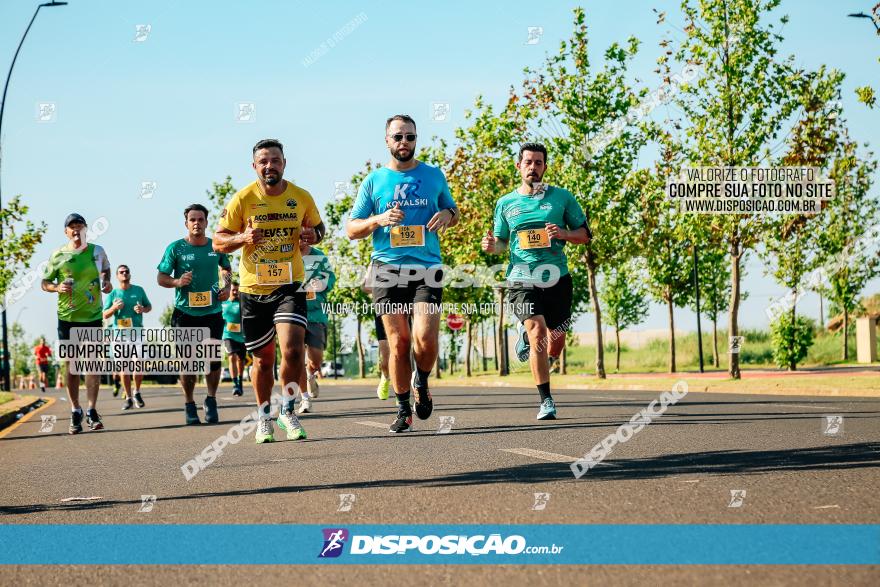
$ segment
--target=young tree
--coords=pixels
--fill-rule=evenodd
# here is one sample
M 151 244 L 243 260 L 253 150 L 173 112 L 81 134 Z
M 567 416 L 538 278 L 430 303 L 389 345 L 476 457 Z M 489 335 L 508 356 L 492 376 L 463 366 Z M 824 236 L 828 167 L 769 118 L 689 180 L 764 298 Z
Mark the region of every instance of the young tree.
M 350 240 L 345 236 L 344 226 L 355 200 L 357 189 L 369 173 L 381 166 L 367 161 L 362 169 L 353 175 L 346 187 L 338 189 L 332 201 L 327 204 L 324 220 L 327 231 L 320 247 L 327 255 L 337 277 L 336 287 L 327 295 L 327 302 L 332 305 L 347 304 L 351 307 L 367 306 L 372 300 L 362 288 L 364 275 L 370 264 L 372 249 L 372 241 L 368 238 L 355 241 Z M 362 338 L 362 322 L 372 316 L 355 311 L 356 331 L 355 346 L 358 358 L 359 378 L 366 378 L 365 351 Z M 336 316 L 335 327 L 341 329 L 344 316 Z
M 763 164 L 773 156 L 774 142 L 787 131 L 789 118 L 798 106 L 798 92 L 804 74 L 793 67 L 793 56 L 781 61 L 777 59 L 778 47 L 782 40 L 773 23 L 767 23 L 768 16 L 779 4 L 781 0 L 683 0 L 682 7 L 686 22 L 684 39 L 673 53 L 676 61 L 696 67 L 698 74 L 693 82 L 682 85 L 674 101 L 683 113 L 685 159 L 691 166 L 742 166 Z M 741 298 L 741 269 L 746 253 L 760 241 L 764 228 L 760 217 L 740 214 L 724 214 L 713 219 L 713 233 L 726 243 L 731 265 L 731 295 L 729 307 L 729 336 L 739 335 L 739 309 Z M 739 353 L 729 352 L 729 376 L 740 379 Z M 661 68 L 669 69 L 669 55 L 660 57 Z M 779 22 L 784 25 L 788 17 L 782 17 Z
M 633 255 L 635 230 L 626 228 L 635 226 L 636 210 L 632 192 L 623 189 L 624 180 L 636 164 L 639 151 L 646 141 L 640 125 L 617 124 L 610 133 L 607 125 L 624 121 L 647 91 L 636 93 L 627 82 L 628 66 L 638 50 L 638 40 L 630 37 L 624 46 L 614 42 L 604 53 L 604 63 L 599 67 L 591 66 L 588 32 L 584 10 L 578 7 L 574 12 L 574 30 L 570 38 L 561 43 L 558 53 L 547 57 L 542 68 L 535 70 L 527 69 L 521 93 L 512 95 L 511 106 L 537 140 L 544 139 L 550 150 L 548 177 L 574 193 L 586 213 L 593 238 L 587 245 L 573 247 L 569 254 L 574 266 L 583 265 L 587 280 L 573 280 L 587 285 L 589 293 L 575 291 L 575 299 L 592 300 L 597 337 L 596 376 L 605 378 L 601 307 L 597 293 L 597 275 L 603 268 Z
M 693 297 L 692 255 L 685 228 L 686 217 L 676 209 L 677 205 L 667 199 L 665 191 L 665 178 L 671 168 L 673 157 L 671 149 L 666 148 L 663 155 L 664 161 L 658 164 L 656 171 L 640 170 L 632 174 L 627 181 L 627 190 L 636 193 L 641 200 L 640 234 L 638 238 L 640 249 L 650 253 L 643 256 L 648 279 L 647 289 L 654 298 L 667 306 L 669 333 L 669 373 L 677 372 L 674 308 L 685 306 Z
M 719 315 L 727 310 L 730 299 L 731 286 L 730 277 L 730 265 L 726 257 L 724 250 L 710 245 L 706 247 L 702 242 L 698 255 L 698 268 L 701 304 L 700 309 L 703 315 L 712 322 L 712 346 L 713 366 L 716 368 L 720 367 L 720 357 L 718 347 L 718 333 L 717 324 Z M 740 298 L 744 300 L 747 296 L 744 291 Z
M 876 223 L 880 215 L 880 202 L 869 193 L 878 164 L 871 152 L 860 159 L 856 143 L 847 139 L 839 147 L 829 175 L 835 181 L 836 195 L 822 215 L 822 228 L 819 238 L 819 246 L 823 260 L 821 271 L 822 277 L 826 279 L 830 301 L 843 312 L 842 345 L 842 360 L 849 360 L 847 341 L 850 317 L 857 308 L 859 295 L 867 283 L 880 272 L 880 256 L 877 251 L 877 245 L 880 241 L 880 224 Z
M 616 351 L 615 364 L 616 371 L 620 372 L 620 356 L 621 352 L 620 331 L 631 326 L 639 324 L 647 315 L 649 308 L 649 303 L 637 268 L 633 262 L 627 262 L 615 267 L 607 267 L 603 271 L 599 294 L 606 320 L 614 326 Z
M 5 308 L 7 304 L 17 298 L 8 299 L 7 294 L 17 273 L 28 268 L 35 249 L 41 242 L 47 228 L 45 221 L 37 225 L 27 219 L 29 208 L 21 202 L 21 196 L 19 195 L 11 199 L 0 211 L 0 303 L 4 310 L 2 325 L 4 337 L 2 341 L 4 348 L 0 349 L 0 378 L 7 387 L 11 382 L 9 361 L 11 349 L 6 348 L 6 321 Z M 22 283 L 16 292 L 22 295 L 30 285 Z M 32 282 L 39 281 L 36 276 Z
M 795 350 L 804 341 L 812 342 L 812 327 L 796 318 L 797 299 L 806 292 L 805 275 L 824 259 L 819 250 L 822 216 L 821 214 L 775 214 L 766 221 L 768 229 L 759 252 L 769 273 L 790 292 L 790 307 L 780 306 L 789 315 L 784 319 L 774 315 L 774 341 L 779 347 L 786 366 L 793 370 L 797 362 L 803 358 Z M 802 103 L 802 116 L 793 129 L 788 144 L 788 149 L 780 162 L 783 166 L 813 167 L 825 174 L 842 137 L 842 128 L 838 103 L 843 74 L 833 70 L 827 75 L 823 66 L 816 74 L 805 75 L 805 82 L 799 97 Z M 805 334 L 809 330 L 809 339 Z

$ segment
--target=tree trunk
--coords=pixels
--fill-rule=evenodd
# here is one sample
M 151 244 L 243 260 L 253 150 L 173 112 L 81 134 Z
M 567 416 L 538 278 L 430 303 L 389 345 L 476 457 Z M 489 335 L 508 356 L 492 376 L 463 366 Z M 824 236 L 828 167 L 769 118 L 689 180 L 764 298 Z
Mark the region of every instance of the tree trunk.
M 667 291 L 668 318 L 669 328 L 669 373 L 676 373 L 676 352 L 675 343 L 674 320 L 674 307 L 672 299 L 672 292 L 670 287 Z
M 717 322 L 717 315 L 712 319 L 713 327 L 713 364 L 715 368 L 720 368 L 720 359 L 718 349 Z
M 365 355 L 361 337 L 362 321 L 360 315 L 357 315 L 357 322 L 356 347 L 357 348 L 359 368 L 359 378 L 366 378 L 365 361 Z
M 487 352 L 486 345 L 486 335 L 485 331 L 486 321 L 480 323 L 480 340 L 481 348 L 482 368 L 482 372 L 486 372 L 488 368 L 486 353 Z
M 820 326 L 823 330 L 825 326 L 824 321 L 824 320 L 823 297 L 821 292 L 822 291 L 818 292 L 819 298 L 819 304 L 820 308 L 819 309 Z
M 796 323 L 796 302 L 792 304 L 791 315 L 792 333 L 793 337 Z M 789 371 L 796 371 L 796 361 L 793 359 L 791 359 L 789 365 Z M 794 340 L 793 338 L 788 341 L 790 349 L 789 347 L 790 352 L 794 350 Z M 793 293 L 793 299 L 797 301 L 797 288 L 794 288 Z
M 615 323 L 616 350 L 616 372 L 620 373 L 620 332 L 619 325 Z
M 567 347 L 568 346 L 564 345 L 560 357 L 560 375 L 567 375 Z
M 586 247 L 585 258 L 588 269 L 590 295 L 591 295 L 595 319 L 596 333 L 596 376 L 602 379 L 606 378 L 604 363 L 604 350 L 602 332 L 601 310 L 596 283 L 596 268 L 592 253 L 589 244 Z
M 438 356 L 436 361 L 435 364 L 435 376 L 437 379 L 441 379 L 442 377 L 440 363 L 441 365 L 441 355 L 438 351 Z
M 496 355 L 498 358 L 498 372 L 500 376 L 504 376 L 509 373 L 508 366 L 508 359 L 506 351 L 506 343 L 505 338 L 507 333 L 504 322 L 504 289 L 499 287 L 499 311 L 496 336 Z
M 848 312 L 846 308 L 844 308 L 843 315 L 842 343 L 842 358 L 844 361 L 848 360 L 848 348 L 847 344 L 848 322 Z
M 493 336 L 493 355 L 494 369 L 500 372 L 499 354 L 498 349 L 497 319 L 493 319 L 491 331 Z
M 738 336 L 738 312 L 740 301 L 740 262 L 741 254 L 739 241 L 735 238 L 731 240 L 731 283 L 732 287 L 731 292 L 729 316 L 729 337 Z M 728 370 L 729 376 L 733 379 L 740 379 L 741 375 L 739 361 L 739 353 L 729 352 L 729 366 Z
M 466 322 L 466 342 L 465 365 L 466 376 L 471 378 L 472 374 L 471 355 L 473 347 L 472 338 L 472 323 L 469 318 Z

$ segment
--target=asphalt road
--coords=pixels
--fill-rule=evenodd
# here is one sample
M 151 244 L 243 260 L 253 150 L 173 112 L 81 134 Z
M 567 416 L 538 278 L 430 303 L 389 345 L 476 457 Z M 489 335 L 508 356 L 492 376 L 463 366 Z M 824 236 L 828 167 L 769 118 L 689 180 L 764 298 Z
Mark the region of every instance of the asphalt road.
M 376 399 L 373 388 L 360 385 L 324 386 L 313 413 L 302 417 L 310 439 L 255 445 L 251 436 L 225 449 L 222 455 L 188 482 L 180 468 L 253 409 L 250 396 L 233 398 L 228 387 L 221 389 L 221 424 L 183 427 L 182 398 L 175 388 L 147 388 L 145 408 L 124 413 L 105 389 L 98 406 L 107 428 L 68 436 L 69 406 L 55 390 L 49 394 L 60 399 L 0 439 L 1 515 L 4 524 L 63 523 L 137 523 L 444 524 L 792 524 L 880 523 L 880 399 L 830 398 L 691 393 L 577 481 L 568 466 L 659 395 L 655 392 L 556 390 L 559 420 L 536 422 L 537 392 L 514 387 L 434 389 L 435 414 L 406 435 L 388 434 L 394 404 Z M 16 583 L 53 584 L 83 579 L 106 584 L 175 582 L 228 584 L 282 580 L 293 572 L 298 584 L 328 585 L 343 579 L 367 584 L 395 583 L 415 573 L 433 583 L 584 584 L 588 582 L 735 583 L 876 584 L 880 573 L 877 567 L 536 567 L 532 566 L 404 567 L 224 567 L 139 567 L 12 567 Z M 842 433 L 829 435 L 825 415 L 843 415 Z M 341 494 L 355 495 L 349 511 L 340 511 Z M 157 496 L 152 511 L 143 512 L 143 495 Z M 442 417 L 453 417 L 448 433 L 438 433 Z M 51 431 L 41 416 L 58 417 Z M 537 510 L 536 493 L 549 494 Z

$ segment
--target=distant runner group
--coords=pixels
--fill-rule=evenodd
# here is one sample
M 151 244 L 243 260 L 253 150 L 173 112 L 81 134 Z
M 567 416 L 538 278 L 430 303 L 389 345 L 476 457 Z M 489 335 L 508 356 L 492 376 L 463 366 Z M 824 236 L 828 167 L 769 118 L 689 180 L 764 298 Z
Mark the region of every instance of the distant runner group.
M 258 179 L 234 194 L 221 213 L 213 238 L 207 236 L 208 209 L 195 203 L 183 210 L 186 235 L 168 245 L 157 267 L 157 284 L 176 291 L 171 326 L 209 329 L 211 338 L 222 341 L 229 359 L 234 395 L 242 396 L 246 362 L 252 357 L 249 373 L 260 417 L 255 436 L 257 444 L 275 441 L 271 396 L 277 378 L 284 398 L 276 422 L 289 440 L 308 437 L 298 415 L 309 413 L 319 393 L 318 379 L 327 341 L 326 300 L 337 280 L 326 254 L 315 246 L 325 237 L 325 227 L 311 193 L 283 179 L 286 163 L 281 142 L 266 138 L 252 148 L 252 166 Z M 391 156 L 387 165 L 371 172 L 362 182 L 345 228 L 350 240 L 372 237 L 371 264 L 364 286 L 374 301 L 381 376 L 376 395 L 383 400 L 395 393 L 397 409 L 388 431 L 401 434 L 413 427 L 413 409 L 420 420 L 430 419 L 434 406 L 428 378 L 438 358 L 443 276 L 441 250 L 442 234 L 462 221 L 442 170 L 415 159 L 416 122 L 408 115 L 395 115 L 385 122 L 385 139 Z M 564 243 L 587 243 L 591 236 L 583 211 L 570 191 L 543 183 L 549 154 L 542 144 L 528 142 L 520 147 L 516 165 L 521 177 L 520 185 L 496 203 L 493 228 L 482 238 L 481 251 L 491 254 L 509 253 L 507 300 L 521 324 L 516 349 L 519 359 L 528 363 L 540 398 L 537 420 L 556 419 L 556 407 L 550 391 L 550 367 L 559 358 L 571 320 L 572 287 Z M 129 265 L 117 266 L 118 288 L 112 289 L 110 262 L 102 246 L 86 242 L 86 220 L 74 212 L 63 222 L 68 243 L 53 253 L 43 276 L 42 289 L 57 294 L 58 340 L 70 340 L 71 328 L 101 328 L 110 319 L 114 328 L 139 329 L 152 306 L 143 288 L 132 283 Z M 87 408 L 84 414 L 79 398 L 80 376 L 66 372 L 66 387 L 72 411 L 69 433 L 104 427 L 96 408 L 100 376 L 86 374 Z M 212 362 L 206 376 L 207 393 L 201 406 L 205 423 L 220 421 L 216 396 L 221 374 L 221 362 Z M 143 374 L 119 373 L 124 391 L 123 411 L 146 406 L 141 393 Z M 180 374 L 186 425 L 202 423 L 195 400 L 196 374 Z M 35 349 L 38 364 L 48 364 L 49 347 Z M 229 255 L 241 250 L 236 280 Z M 535 268 L 553 267 L 551 280 Z M 45 386 L 45 369 L 41 366 L 40 385 Z

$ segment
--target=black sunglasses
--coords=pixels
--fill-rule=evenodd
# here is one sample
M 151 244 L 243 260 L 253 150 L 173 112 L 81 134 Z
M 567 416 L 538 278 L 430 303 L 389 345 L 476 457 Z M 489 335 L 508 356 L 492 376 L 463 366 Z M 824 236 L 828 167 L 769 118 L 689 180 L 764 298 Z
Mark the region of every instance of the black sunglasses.
M 413 133 L 408 133 L 404 134 L 398 133 L 389 136 L 396 142 L 400 142 L 403 140 L 404 136 L 408 142 L 414 142 L 418 136 Z
M 130 274 L 130 271 L 126 270 L 121 270 L 117 272 L 121 274 Z

